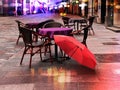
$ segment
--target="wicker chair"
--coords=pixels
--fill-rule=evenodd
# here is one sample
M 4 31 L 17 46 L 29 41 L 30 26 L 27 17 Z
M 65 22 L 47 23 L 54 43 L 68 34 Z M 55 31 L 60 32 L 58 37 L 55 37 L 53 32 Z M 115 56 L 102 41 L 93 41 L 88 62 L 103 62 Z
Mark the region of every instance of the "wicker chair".
M 18 45 L 19 39 L 22 38 L 22 34 L 20 30 L 20 25 L 24 25 L 25 27 L 25 24 L 18 20 L 15 20 L 18 26 L 18 29 L 19 33 L 18 38 L 16 42 L 16 45 Z
M 63 25 L 61 23 L 57 22 L 53 21 L 55 22 L 49 22 L 43 25 L 43 28 L 47 28 L 54 27 L 63 27 Z
M 80 27 L 82 28 L 83 26 L 83 28 L 89 25 L 90 26 L 89 31 L 92 30 L 93 36 L 95 33 L 92 26 L 93 26 L 93 21 L 94 23 L 95 16 L 89 16 L 89 18 L 87 20 L 88 23 L 86 25 L 86 21 L 85 24 L 81 24 Z
M 42 22 L 39 23 L 36 28 L 37 28 L 37 32 L 39 28 L 43 28 L 43 27 L 46 23 L 53 22 L 55 21 L 53 19 L 49 19 L 47 20 L 46 20 Z
M 20 65 L 22 65 L 23 59 L 25 54 L 30 54 L 30 57 L 29 68 L 31 68 L 32 58 L 37 52 L 38 54 L 39 52 L 41 61 L 43 61 L 42 57 L 42 53 L 48 53 L 45 51 L 47 50 L 45 49 L 44 50 L 44 52 L 41 51 L 43 51 L 42 48 L 46 48 L 49 48 L 48 54 L 49 52 L 50 54 L 50 59 L 52 63 L 51 54 L 51 49 L 49 43 L 50 39 L 49 41 L 49 37 L 45 36 L 39 34 L 34 31 L 24 27 L 20 26 L 20 31 L 22 35 L 25 47 L 24 48 L 23 54 L 21 60 Z M 33 39 L 33 35 L 37 35 L 39 38 L 39 40 L 38 41 L 34 41 Z
M 88 26 L 87 26 L 80 30 L 74 31 L 71 33 L 73 36 L 81 32 L 81 31 L 85 32 L 83 34 L 83 39 L 81 43 L 83 43 L 87 48 L 86 40 L 87 42 L 88 32 L 91 27 L 89 24 Z

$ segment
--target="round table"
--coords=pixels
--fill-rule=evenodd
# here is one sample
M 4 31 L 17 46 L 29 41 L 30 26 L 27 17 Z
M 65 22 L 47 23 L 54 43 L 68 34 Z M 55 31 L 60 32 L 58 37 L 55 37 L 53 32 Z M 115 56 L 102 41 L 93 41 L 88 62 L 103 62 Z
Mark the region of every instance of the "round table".
M 56 27 L 52 28 L 43 28 L 38 30 L 39 32 L 39 34 L 45 35 L 49 36 L 53 41 L 54 39 L 54 35 L 64 35 L 71 36 L 71 34 L 73 30 L 72 28 L 60 27 Z M 58 51 L 57 48 L 58 50 L 56 43 L 55 46 L 55 58 L 58 58 Z

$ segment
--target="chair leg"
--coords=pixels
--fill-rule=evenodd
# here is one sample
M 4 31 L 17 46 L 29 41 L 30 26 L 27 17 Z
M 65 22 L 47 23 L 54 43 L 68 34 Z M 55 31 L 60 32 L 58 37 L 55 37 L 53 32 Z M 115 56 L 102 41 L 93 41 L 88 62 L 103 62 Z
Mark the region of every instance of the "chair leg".
M 93 33 L 94 36 L 95 34 L 95 33 L 92 27 L 91 28 L 91 29 Z
M 40 57 L 41 61 L 43 61 L 42 58 L 42 52 L 40 48 Z
M 51 51 L 51 49 L 50 45 L 48 45 L 49 53 L 49 55 L 51 63 L 53 63 Z
M 44 55 L 46 55 L 48 46 L 46 44 L 45 49 Z
M 89 35 L 92 35 L 90 34 L 95 35 L 95 33 L 92 26 L 89 28 Z
M 21 59 L 20 64 L 21 65 L 22 65 L 23 59 L 26 52 L 26 48 L 25 48 Z
M 20 38 L 20 37 L 21 36 L 19 36 L 16 42 L 16 44 L 17 46 Z
M 86 41 L 88 36 L 88 30 L 89 32 L 88 28 L 84 30 L 84 34 L 82 43 L 87 47 Z
M 50 57 L 52 57 L 51 52 L 51 47 L 49 45 L 49 49 Z
M 29 69 L 30 67 L 31 69 L 31 65 L 33 53 L 33 48 L 31 48 L 30 57 Z
M 73 26 L 74 26 L 74 30 L 75 28 L 75 22 Z
M 83 44 L 87 47 L 86 41 L 82 41 L 84 42 L 80 42 Z

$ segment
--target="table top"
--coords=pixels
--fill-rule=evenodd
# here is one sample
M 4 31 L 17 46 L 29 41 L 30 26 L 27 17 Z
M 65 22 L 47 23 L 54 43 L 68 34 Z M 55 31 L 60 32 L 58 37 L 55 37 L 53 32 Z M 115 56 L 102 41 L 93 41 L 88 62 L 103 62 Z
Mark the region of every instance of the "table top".
M 42 31 L 48 31 L 46 32 L 51 31 L 49 32 L 54 31 L 67 31 L 68 29 L 68 31 L 72 29 L 73 28 L 61 27 L 53 27 L 51 28 L 43 28 L 39 30 Z
M 67 15 L 65 16 L 63 16 L 69 18 L 69 21 L 79 22 L 80 21 L 87 20 L 84 18 L 79 16 Z
M 36 28 L 37 26 L 40 22 L 33 22 L 35 23 L 31 22 L 33 23 L 26 23 L 26 25 L 30 28 Z
M 71 28 L 59 27 L 56 27 L 52 28 L 45 28 L 39 29 L 39 33 L 43 35 L 47 35 L 51 38 L 53 39 L 53 36 L 56 35 L 70 35 L 70 33 L 71 33 L 73 29 Z

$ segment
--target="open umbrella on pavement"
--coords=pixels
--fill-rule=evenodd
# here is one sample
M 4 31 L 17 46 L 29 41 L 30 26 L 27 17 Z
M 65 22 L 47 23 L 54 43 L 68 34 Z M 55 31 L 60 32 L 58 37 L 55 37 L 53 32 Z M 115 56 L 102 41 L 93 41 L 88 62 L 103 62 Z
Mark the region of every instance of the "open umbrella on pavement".
M 54 39 L 56 44 L 68 55 L 82 65 L 90 68 L 93 69 L 95 68 L 96 64 L 97 63 L 94 55 L 90 52 L 88 48 L 84 47 L 86 46 L 84 45 L 73 37 L 71 36 L 58 35 L 54 35 Z

